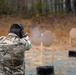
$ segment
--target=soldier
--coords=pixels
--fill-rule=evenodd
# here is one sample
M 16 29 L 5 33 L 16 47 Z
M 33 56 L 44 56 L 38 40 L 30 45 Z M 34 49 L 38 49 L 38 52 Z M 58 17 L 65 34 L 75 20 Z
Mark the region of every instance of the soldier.
M 24 29 L 22 25 L 20 24 L 13 24 L 10 28 L 8 35 L 4 37 L 2 37 L 4 36 L 0 37 L 0 75 L 25 75 L 25 69 L 24 54 L 25 50 L 29 50 L 31 48 L 31 44 L 29 40 L 29 37 L 28 36 L 24 36 Z

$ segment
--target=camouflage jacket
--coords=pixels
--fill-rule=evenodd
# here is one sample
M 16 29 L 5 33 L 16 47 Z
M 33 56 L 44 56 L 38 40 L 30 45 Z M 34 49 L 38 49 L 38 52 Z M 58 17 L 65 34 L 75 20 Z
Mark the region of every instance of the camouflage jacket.
M 8 36 L 4 37 L 1 37 L 0 40 L 1 38 L 0 43 L 0 75 L 2 74 L 3 75 L 25 75 L 25 67 L 24 56 L 24 52 L 25 50 L 29 50 L 31 48 L 31 44 L 30 41 L 25 39 L 25 38 L 20 39 L 19 37 L 18 39 L 18 36 L 12 33 L 9 33 Z
M 29 38 L 27 41 L 26 37 L 22 38 L 23 39 L 18 38 L 18 36 L 17 35 L 13 33 L 9 33 L 6 37 L 2 36 L 1 38 L 0 36 L 0 45 L 9 45 L 18 44 L 22 44 L 24 46 L 25 50 L 29 50 L 31 47 L 31 41 L 30 43 Z

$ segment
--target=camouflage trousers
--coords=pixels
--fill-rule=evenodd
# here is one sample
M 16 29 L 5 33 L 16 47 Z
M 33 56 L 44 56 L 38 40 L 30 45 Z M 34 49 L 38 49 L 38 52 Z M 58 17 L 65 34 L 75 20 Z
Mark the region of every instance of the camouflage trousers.
M 0 75 L 25 75 L 25 66 L 24 62 L 21 64 L 20 65 L 18 61 L 17 60 L 18 64 L 14 65 L 9 64 L 13 62 L 8 63 L 10 62 L 6 61 L 5 63 L 3 62 L 0 63 Z M 15 62 L 14 61 L 14 63 L 15 63 Z

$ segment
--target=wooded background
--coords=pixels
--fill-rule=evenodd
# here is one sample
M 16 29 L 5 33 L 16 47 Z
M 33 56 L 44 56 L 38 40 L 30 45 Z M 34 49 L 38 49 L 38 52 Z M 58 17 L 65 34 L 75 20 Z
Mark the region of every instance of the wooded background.
M 71 13 L 75 14 L 76 12 L 76 0 L 0 0 L 0 14 L 16 14 L 20 13 L 32 15 L 42 15 L 54 13 Z

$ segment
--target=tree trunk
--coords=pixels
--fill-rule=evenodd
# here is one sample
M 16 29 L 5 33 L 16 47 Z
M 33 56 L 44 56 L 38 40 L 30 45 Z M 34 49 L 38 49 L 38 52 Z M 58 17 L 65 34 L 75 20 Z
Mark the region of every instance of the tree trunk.
M 59 5 L 60 11 L 64 12 L 63 11 L 63 0 L 60 0 L 60 7 Z
M 74 14 L 75 12 L 74 1 L 75 0 L 70 0 L 71 4 L 71 10 Z
M 52 0 L 52 11 L 55 12 L 55 0 Z
M 71 12 L 71 7 L 70 0 L 66 0 L 66 4 L 67 12 Z
M 66 0 L 63 0 L 63 11 L 66 11 Z

